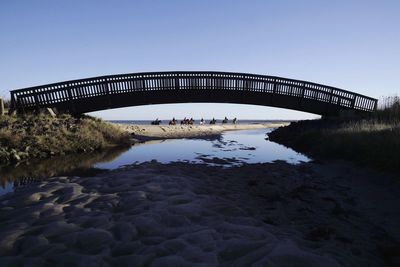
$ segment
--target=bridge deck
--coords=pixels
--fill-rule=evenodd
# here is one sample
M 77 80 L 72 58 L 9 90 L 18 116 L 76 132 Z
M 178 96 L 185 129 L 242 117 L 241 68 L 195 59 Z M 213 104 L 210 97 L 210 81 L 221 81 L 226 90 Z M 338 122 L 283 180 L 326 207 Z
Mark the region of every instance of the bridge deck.
M 25 112 L 48 107 L 55 108 L 62 112 L 81 113 L 112 108 L 128 106 L 161 103 L 208 102 L 222 102 L 252 104 L 287 108 L 324 115 L 335 114 L 343 110 L 351 110 L 367 112 L 375 111 L 377 104 L 377 100 L 366 96 L 333 87 L 310 82 L 270 76 L 240 73 L 192 71 L 194 72 L 159 72 L 127 74 L 104 76 L 56 83 L 15 90 L 11 91 L 11 108 L 20 112 Z

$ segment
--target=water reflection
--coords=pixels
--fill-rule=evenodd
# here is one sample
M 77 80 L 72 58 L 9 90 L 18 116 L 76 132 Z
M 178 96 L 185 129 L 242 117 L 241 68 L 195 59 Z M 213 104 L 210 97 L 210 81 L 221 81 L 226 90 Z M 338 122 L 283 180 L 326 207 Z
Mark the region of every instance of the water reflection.
M 0 195 L 12 191 L 14 186 L 19 186 L 37 181 L 47 177 L 67 175 L 89 176 L 108 169 L 114 169 L 125 165 L 155 160 L 164 163 L 176 161 L 181 161 L 223 166 L 233 166 L 245 163 L 259 163 L 280 160 L 295 164 L 302 161 L 309 161 L 307 157 L 279 144 L 266 140 L 266 133 L 271 129 L 258 129 L 256 130 L 248 130 L 227 132 L 219 136 L 212 136 L 206 139 L 178 139 L 149 141 L 145 143 L 135 145 L 128 149 L 116 148 L 96 153 L 56 157 L 49 159 L 26 162 L 16 166 L 8 166 L 0 167 Z
M 27 182 L 39 180 L 46 177 L 51 177 L 59 175 L 81 175 L 87 173 L 91 173 L 98 172 L 99 170 L 91 167 L 98 162 L 107 162 L 112 161 L 125 151 L 128 149 L 126 148 L 113 148 L 111 149 L 98 152 L 94 152 L 89 154 L 69 155 L 38 160 L 23 162 L 17 165 L 3 166 L 0 167 L 0 184 L 3 189 L 8 188 L 12 182 L 13 183 L 18 186 Z
M 125 165 L 131 164 L 135 162 L 139 163 L 155 159 L 160 162 L 165 163 L 176 161 L 184 161 L 196 163 L 205 163 L 211 165 L 233 166 L 245 163 L 254 163 L 271 162 L 277 160 L 282 160 L 294 164 L 304 161 L 309 161 L 307 157 L 290 149 L 276 143 L 266 140 L 266 134 L 271 129 L 259 129 L 255 130 L 247 130 L 226 132 L 220 136 L 215 136 L 208 139 L 177 139 L 154 142 L 143 145 L 135 146 L 123 153 L 113 161 L 106 163 L 99 163 L 94 166 L 107 169 L 113 169 Z

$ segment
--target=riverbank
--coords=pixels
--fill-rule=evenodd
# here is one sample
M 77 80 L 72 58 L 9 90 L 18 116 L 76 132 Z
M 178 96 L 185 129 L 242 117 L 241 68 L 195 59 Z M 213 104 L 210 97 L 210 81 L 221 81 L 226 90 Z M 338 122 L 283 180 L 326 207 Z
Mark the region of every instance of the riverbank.
M 181 126 L 143 125 L 116 124 L 103 121 L 99 119 L 86 116 L 78 117 L 73 117 L 69 115 L 61 115 L 54 117 L 47 115 L 42 114 L 38 115 L 14 116 L 4 116 L 0 117 L 0 165 L 15 164 L 26 160 L 50 158 L 55 156 L 84 153 L 88 153 L 118 146 L 127 147 L 132 143 L 153 140 L 159 140 L 175 138 L 191 138 L 213 136 L 219 135 L 224 131 L 234 130 L 255 129 L 283 126 L 289 124 L 284 122 L 282 123 L 223 125 L 187 125 Z
M 17 163 L 25 160 L 43 158 L 48 158 L 59 155 L 93 152 L 116 146 L 128 146 L 130 143 L 130 136 L 112 124 L 101 120 L 86 116 L 78 118 L 67 115 L 62 115 L 55 117 L 42 114 L 40 115 L 12 116 L 0 116 L 0 164 L 4 165 L 12 163 Z
M 225 131 L 244 130 L 268 128 L 275 128 L 288 125 L 290 124 L 287 122 L 275 122 L 271 123 L 240 124 L 228 124 L 206 125 L 137 125 L 116 123 L 122 130 L 130 134 L 136 142 L 152 140 L 184 138 L 201 138 L 218 135 Z
M 360 170 L 343 163 L 316 164 L 308 163 L 293 165 L 282 162 L 259 164 L 248 164 L 233 168 L 212 167 L 202 164 L 175 163 L 167 164 L 150 162 L 137 165 L 131 165 L 91 177 L 56 177 L 18 188 L 14 193 L 0 197 L 0 265 L 4 266 L 24 264 L 68 266 L 75 265 L 99 265 L 122 266 L 134 263 L 138 266 L 295 266 L 396 266 L 399 262 L 399 216 L 400 192 L 398 184 L 387 177 Z
M 400 98 L 396 96 L 394 97 L 387 97 L 380 102 L 380 108 L 374 112 L 352 117 L 327 118 L 318 120 L 313 120 L 293 122 L 289 126 L 279 128 L 268 134 L 271 141 L 277 142 L 293 149 L 311 156 L 315 158 L 334 159 L 342 159 L 351 161 L 363 166 L 371 167 L 386 172 L 398 175 L 400 174 L 400 106 Z
M 343 121 L 319 120 L 293 122 L 288 126 L 279 128 L 268 134 L 271 141 L 277 142 L 314 158 L 325 159 L 342 159 L 351 161 L 363 166 L 371 167 L 381 171 L 399 174 L 400 159 L 398 156 L 400 153 L 400 123 L 381 122 L 373 120 Z

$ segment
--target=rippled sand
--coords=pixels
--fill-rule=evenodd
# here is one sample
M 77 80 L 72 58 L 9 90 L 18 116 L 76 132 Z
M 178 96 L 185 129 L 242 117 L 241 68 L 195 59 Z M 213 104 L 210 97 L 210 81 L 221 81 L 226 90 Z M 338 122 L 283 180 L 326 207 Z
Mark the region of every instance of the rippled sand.
M 15 193 L 0 197 L 0 266 L 11 266 L 25 264 L 32 266 L 150 266 L 377 266 L 384 266 L 396 260 L 394 252 L 398 247 L 400 221 L 398 211 L 400 194 L 398 184 L 387 178 L 377 181 L 366 173 L 345 165 L 324 165 L 308 163 L 293 166 L 283 162 L 246 165 L 239 167 L 227 168 L 181 163 L 162 164 L 155 162 L 129 166 L 92 177 L 59 177 L 18 188 Z

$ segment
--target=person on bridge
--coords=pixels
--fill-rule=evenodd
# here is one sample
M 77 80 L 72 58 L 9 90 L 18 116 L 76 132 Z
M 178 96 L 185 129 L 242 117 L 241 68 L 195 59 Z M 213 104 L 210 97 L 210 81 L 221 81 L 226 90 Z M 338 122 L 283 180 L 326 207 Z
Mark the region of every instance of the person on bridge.
M 232 124 L 236 124 L 237 120 L 237 118 L 235 117 L 232 122 L 234 123 Z
M 200 123 L 200 125 L 203 125 L 204 124 L 204 120 L 205 119 L 201 118 Z

